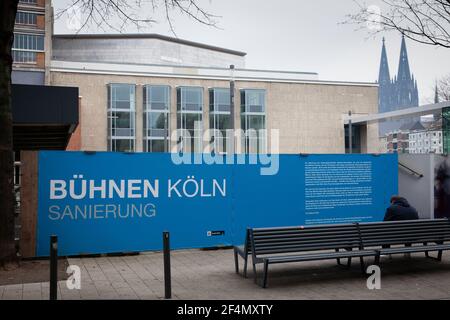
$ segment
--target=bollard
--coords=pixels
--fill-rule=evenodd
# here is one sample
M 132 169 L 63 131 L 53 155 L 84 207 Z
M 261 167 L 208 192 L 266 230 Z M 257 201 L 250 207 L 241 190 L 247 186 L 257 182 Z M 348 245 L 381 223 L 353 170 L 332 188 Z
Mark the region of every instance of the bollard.
M 165 299 L 171 299 L 171 277 L 170 256 L 170 236 L 169 232 L 165 231 L 167 232 L 163 232 L 163 245 L 164 267 L 164 273 L 165 293 Z
M 50 238 L 50 300 L 57 300 L 57 278 L 58 268 L 57 269 L 58 260 L 57 262 L 58 257 L 57 250 L 57 236 L 53 234 Z

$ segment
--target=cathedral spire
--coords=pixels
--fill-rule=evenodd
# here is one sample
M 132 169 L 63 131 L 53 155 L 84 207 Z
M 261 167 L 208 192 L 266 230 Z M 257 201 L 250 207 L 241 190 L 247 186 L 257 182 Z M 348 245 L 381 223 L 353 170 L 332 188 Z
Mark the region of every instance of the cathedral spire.
M 399 64 L 397 79 L 399 81 L 410 81 L 411 79 L 410 69 L 409 64 L 408 55 L 407 51 L 405 38 L 403 34 L 402 39 L 401 46 Z
M 382 85 L 390 83 L 391 78 L 390 77 L 389 67 L 388 62 L 385 44 L 385 39 L 383 36 L 383 40 L 381 56 L 379 74 L 378 82 L 381 86 Z

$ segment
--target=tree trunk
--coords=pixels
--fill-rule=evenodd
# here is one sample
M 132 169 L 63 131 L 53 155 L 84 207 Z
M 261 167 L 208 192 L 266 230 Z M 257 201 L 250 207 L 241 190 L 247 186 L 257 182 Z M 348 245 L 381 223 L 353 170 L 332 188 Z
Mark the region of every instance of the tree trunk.
M 15 229 L 14 218 L 15 214 L 14 209 L 14 192 L 13 179 L 14 165 L 12 133 L 11 83 L 12 58 L 11 51 L 14 35 L 13 33 L 18 0 L 1 0 L 0 3 L 0 99 L 0 266 L 16 258 L 14 240 Z

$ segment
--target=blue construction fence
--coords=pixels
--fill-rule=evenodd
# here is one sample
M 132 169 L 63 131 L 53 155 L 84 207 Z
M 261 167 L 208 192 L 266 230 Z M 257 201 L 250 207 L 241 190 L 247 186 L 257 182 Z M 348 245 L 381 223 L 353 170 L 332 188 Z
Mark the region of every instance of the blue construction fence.
M 398 192 L 398 159 L 396 154 L 373 155 L 369 154 L 277 155 L 260 159 L 251 155 L 241 156 L 216 156 L 214 163 L 207 159 L 194 159 L 195 155 L 191 155 L 191 164 L 173 158 L 172 154 L 141 153 L 41 151 L 38 156 L 38 215 L 36 256 L 45 256 L 49 254 L 49 235 L 56 234 L 59 239 L 59 255 L 71 255 L 158 250 L 162 248 L 162 231 L 171 232 L 171 245 L 172 249 L 227 246 L 243 243 L 246 227 L 300 226 L 305 225 L 376 221 L 382 220 L 391 196 Z

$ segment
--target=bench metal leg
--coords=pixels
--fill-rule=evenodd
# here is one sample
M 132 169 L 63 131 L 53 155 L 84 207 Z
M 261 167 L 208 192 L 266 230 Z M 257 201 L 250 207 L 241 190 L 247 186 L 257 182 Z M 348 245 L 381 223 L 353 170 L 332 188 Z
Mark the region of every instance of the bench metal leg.
M 430 256 L 429 251 L 426 251 L 425 254 L 427 258 L 437 261 L 442 261 L 442 255 L 443 251 L 439 249 L 437 257 L 434 257 Z M 444 243 L 442 242 L 436 242 L 436 244 L 440 245 Z M 425 246 L 428 243 L 424 243 Z
M 364 259 L 363 257 L 360 257 L 360 263 L 361 271 L 365 276 L 366 272 L 366 269 Z
M 352 258 L 350 257 L 351 258 L 347 258 L 347 262 L 345 266 L 346 268 L 350 268 L 351 266 L 351 262 Z M 341 262 L 341 258 L 336 258 L 337 262 L 338 265 L 340 266 L 344 266 Z M 344 250 L 351 251 L 353 250 L 351 248 L 347 248 Z M 336 247 L 335 252 L 339 252 L 339 248 L 338 250 Z
M 426 257 L 433 260 L 440 262 L 442 261 L 442 250 L 439 250 L 438 253 L 437 257 L 430 256 L 428 251 L 427 253 L 426 251 Z
M 376 252 L 378 253 L 376 254 L 374 264 L 378 266 L 380 266 L 381 263 L 380 260 L 381 255 L 380 252 Z
M 340 258 L 335 259 L 337 260 L 337 264 L 340 265 L 341 265 Z M 335 251 L 337 254 L 339 251 L 339 249 L 336 248 Z
M 348 258 L 347 264 L 347 268 L 349 268 L 350 270 L 351 266 L 352 258 L 350 258 L 352 257 Z
M 351 267 L 352 258 L 350 256 L 347 261 L 347 268 L 350 269 Z M 346 248 L 347 251 L 351 251 L 354 249 L 350 248 Z
M 235 265 L 235 270 L 236 274 L 239 274 L 239 267 L 238 258 L 238 254 L 236 249 L 234 249 L 234 253 Z
M 268 260 L 264 261 L 264 269 L 263 280 L 262 287 L 265 288 L 267 287 L 267 283 L 268 269 L 268 261 L 266 261 Z

